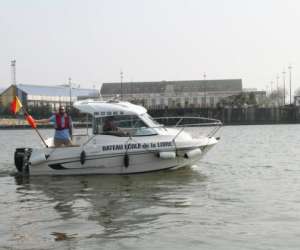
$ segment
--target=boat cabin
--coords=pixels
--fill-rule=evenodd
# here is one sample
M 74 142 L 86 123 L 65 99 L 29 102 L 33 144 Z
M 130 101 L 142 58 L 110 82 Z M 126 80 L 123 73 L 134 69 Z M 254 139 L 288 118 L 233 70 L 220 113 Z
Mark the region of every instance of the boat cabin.
M 148 114 L 146 109 L 140 106 L 135 105 L 128 102 L 110 101 L 112 102 L 94 101 L 81 101 L 75 103 L 74 106 L 82 112 L 92 115 L 93 119 L 93 134 L 96 135 L 128 136 L 146 136 L 157 135 L 157 128 L 163 126 L 159 124 Z

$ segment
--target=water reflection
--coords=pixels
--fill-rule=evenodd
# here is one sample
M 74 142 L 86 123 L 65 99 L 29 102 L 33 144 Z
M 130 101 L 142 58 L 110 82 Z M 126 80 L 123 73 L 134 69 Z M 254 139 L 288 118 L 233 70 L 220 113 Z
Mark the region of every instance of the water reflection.
M 198 170 L 194 170 L 190 168 L 186 168 L 177 170 L 155 173 L 124 176 L 88 176 L 66 177 L 44 177 L 20 178 L 16 177 L 17 191 L 24 197 L 29 192 L 36 191 L 41 197 L 41 191 L 44 198 L 38 197 L 52 206 L 52 209 L 59 214 L 61 220 L 65 221 L 72 220 L 79 220 L 83 223 L 96 223 L 99 227 L 92 231 L 90 227 L 88 237 L 131 237 L 136 237 L 151 224 L 152 231 L 156 226 L 163 227 L 160 223 L 164 221 L 164 217 L 178 215 L 184 213 L 184 209 L 190 206 L 190 190 L 191 186 L 196 184 L 200 187 L 205 187 L 206 176 L 202 175 Z

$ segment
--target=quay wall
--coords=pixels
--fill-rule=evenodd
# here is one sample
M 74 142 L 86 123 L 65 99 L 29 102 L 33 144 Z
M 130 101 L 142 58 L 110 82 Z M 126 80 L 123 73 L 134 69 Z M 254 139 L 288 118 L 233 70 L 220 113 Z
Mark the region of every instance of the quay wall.
M 153 117 L 174 116 L 199 116 L 213 118 L 221 120 L 224 125 L 240 125 L 271 124 L 294 123 L 300 123 L 300 107 L 290 106 L 281 107 L 265 108 L 259 107 L 237 108 L 233 107 L 219 108 L 189 108 L 167 109 L 163 110 L 155 109 L 147 110 Z
M 183 108 L 149 109 L 148 111 L 151 116 L 155 117 L 178 116 L 198 116 L 218 119 L 221 120 L 224 125 L 245 125 L 268 124 L 285 124 L 300 123 L 300 107 L 290 106 L 283 107 L 264 108 L 260 107 L 236 108 L 235 107 L 217 108 Z M 19 119 L 13 118 L 2 118 L 0 115 L 0 129 L 21 129 L 30 128 L 29 126 L 21 115 Z M 87 126 L 86 121 L 81 118 L 75 116 L 71 116 L 75 124 L 75 127 L 82 128 Z M 39 125 L 38 128 L 53 128 L 53 125 Z

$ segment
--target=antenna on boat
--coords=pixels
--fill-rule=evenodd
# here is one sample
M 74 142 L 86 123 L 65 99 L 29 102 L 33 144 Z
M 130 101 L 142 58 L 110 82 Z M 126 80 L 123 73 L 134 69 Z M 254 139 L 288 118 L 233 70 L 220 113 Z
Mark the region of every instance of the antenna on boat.
M 121 101 L 123 101 L 123 72 L 121 69 L 120 74 L 121 91 Z

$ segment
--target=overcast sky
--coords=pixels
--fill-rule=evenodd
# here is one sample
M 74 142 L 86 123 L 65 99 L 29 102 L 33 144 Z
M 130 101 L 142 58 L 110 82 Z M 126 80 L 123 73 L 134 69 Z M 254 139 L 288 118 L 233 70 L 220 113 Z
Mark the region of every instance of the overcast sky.
M 276 87 L 276 75 L 280 77 L 278 84 L 282 85 L 282 71 L 292 64 L 292 81 L 293 89 L 300 87 L 300 33 L 299 29 L 300 19 L 300 0 L 83 0 L 25 0 L 0 0 L 0 88 L 11 83 L 10 60 L 17 59 L 17 83 L 53 85 L 60 83 L 67 83 L 69 77 L 82 87 L 100 86 L 102 82 L 120 81 L 120 69 L 124 72 L 124 81 L 201 80 L 205 71 L 208 79 L 242 78 L 244 87 L 264 89 L 273 81 Z

